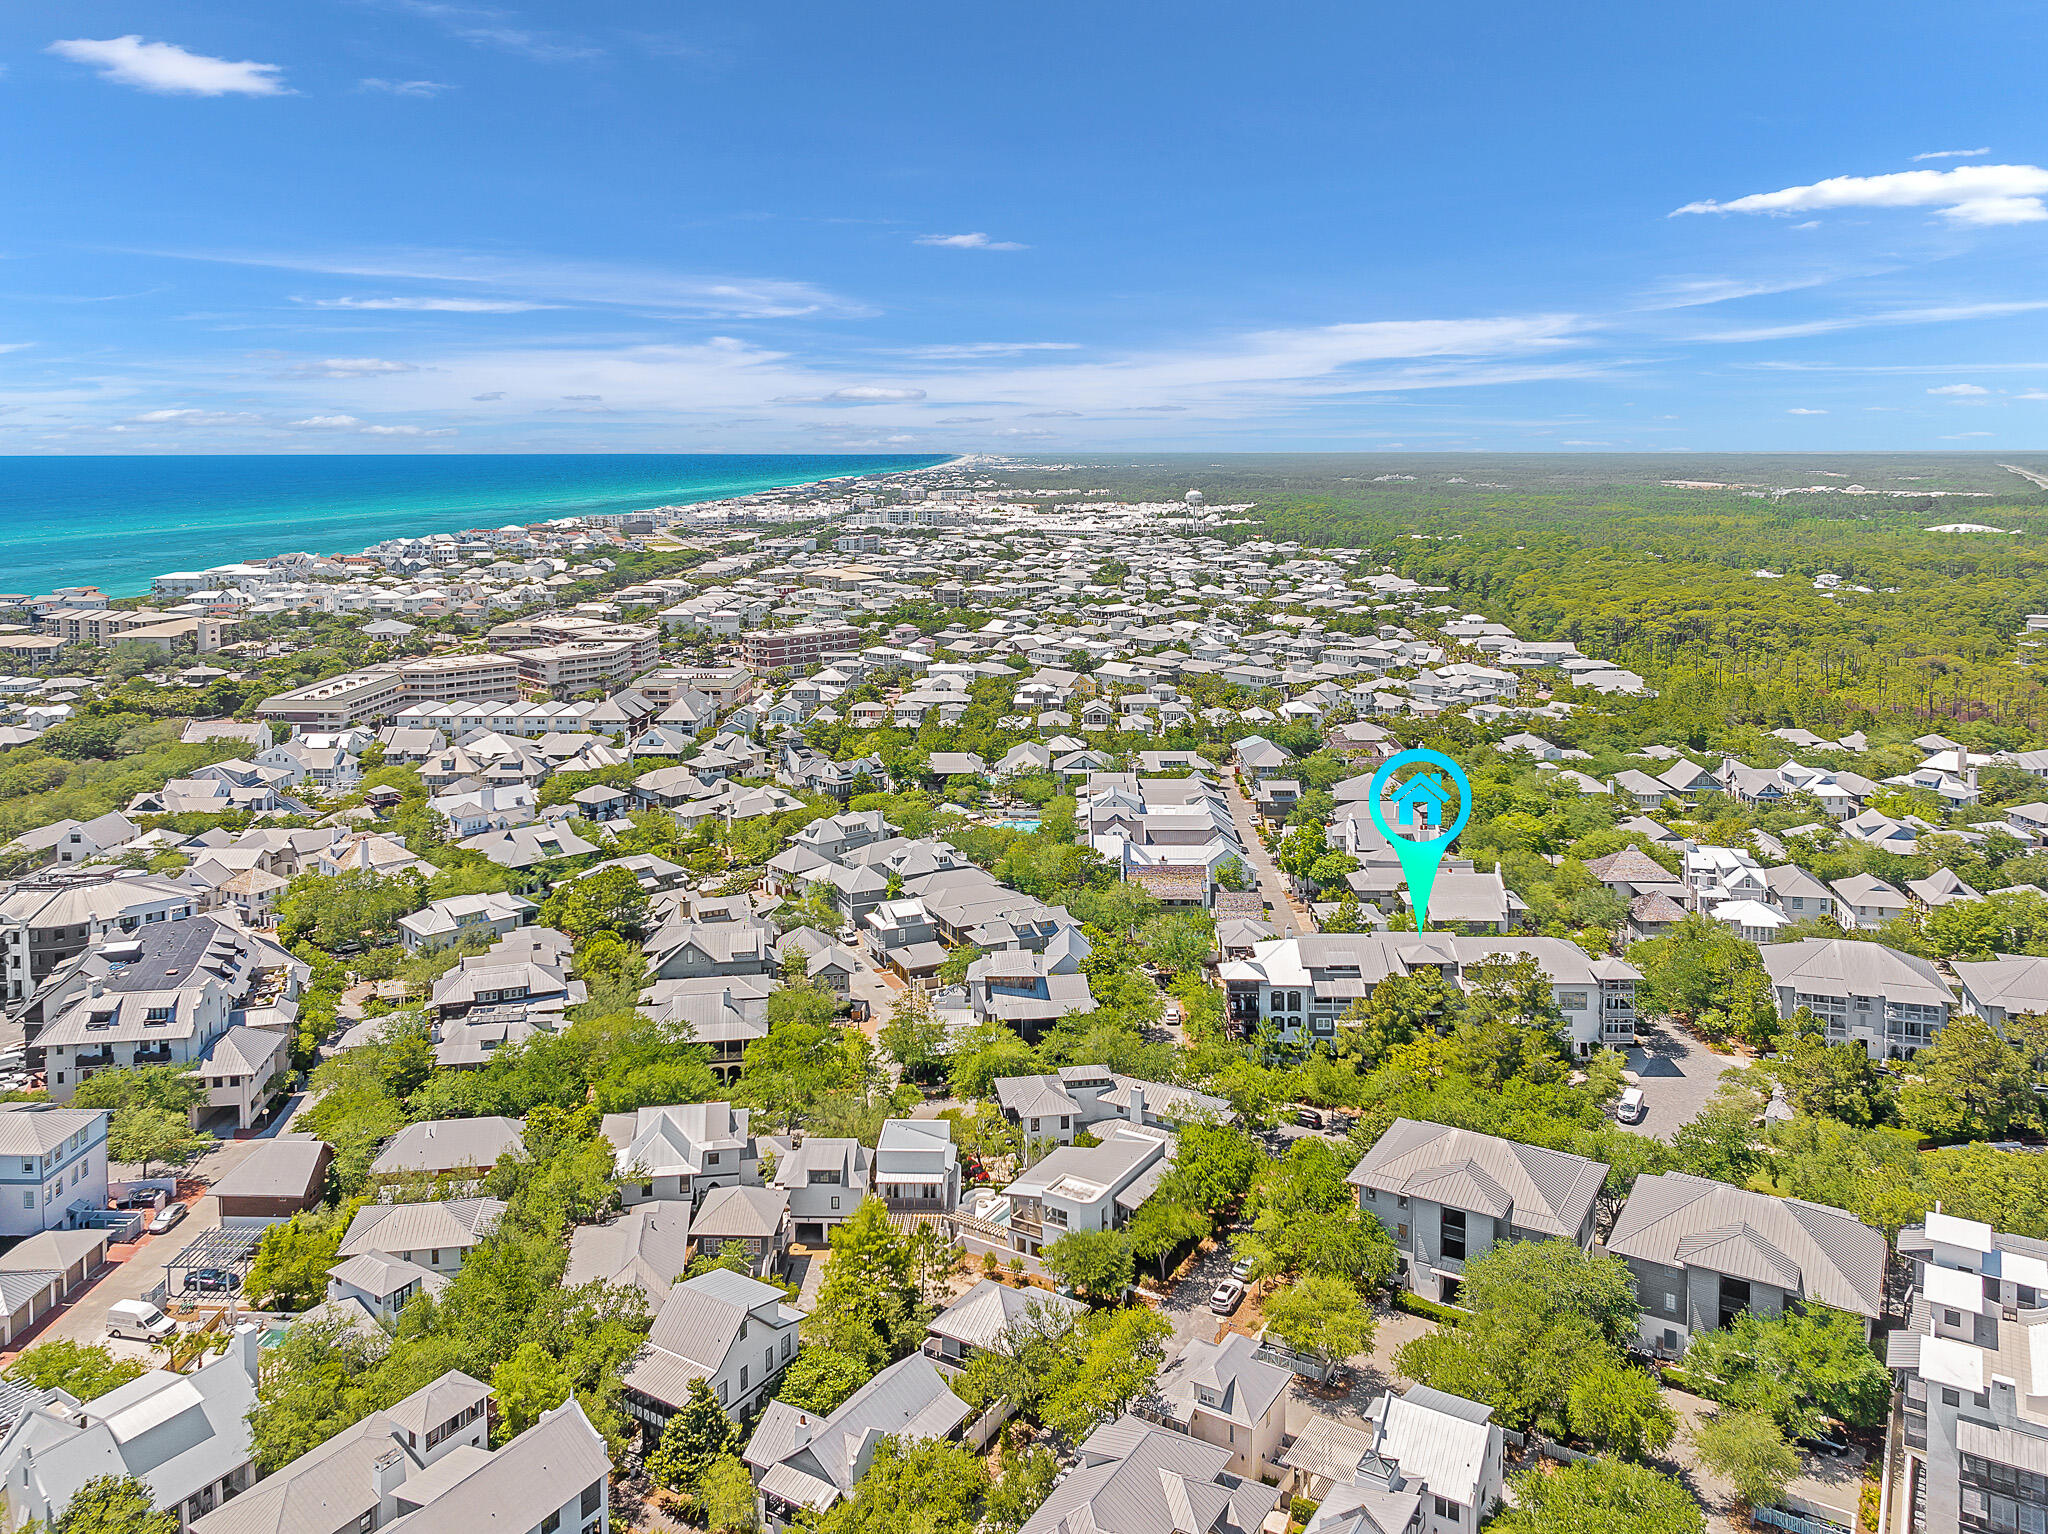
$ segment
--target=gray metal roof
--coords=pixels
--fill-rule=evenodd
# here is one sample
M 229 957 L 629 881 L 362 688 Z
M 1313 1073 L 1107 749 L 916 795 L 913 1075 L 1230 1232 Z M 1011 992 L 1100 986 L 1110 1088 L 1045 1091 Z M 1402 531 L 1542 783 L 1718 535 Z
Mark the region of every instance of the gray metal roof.
M 1397 1118 L 1352 1171 L 1346 1181 L 1383 1192 L 1423 1198 L 1511 1222 L 1511 1227 L 1575 1240 L 1604 1182 L 1606 1165 L 1587 1158 L 1430 1123 Z
M 1751 1191 L 1683 1173 L 1639 1177 L 1607 1243 L 1609 1253 L 1670 1266 L 1695 1267 L 1753 1281 L 1774 1284 L 1803 1298 L 1873 1319 L 1882 1314 L 1886 1244 L 1883 1235 L 1840 1209 Z

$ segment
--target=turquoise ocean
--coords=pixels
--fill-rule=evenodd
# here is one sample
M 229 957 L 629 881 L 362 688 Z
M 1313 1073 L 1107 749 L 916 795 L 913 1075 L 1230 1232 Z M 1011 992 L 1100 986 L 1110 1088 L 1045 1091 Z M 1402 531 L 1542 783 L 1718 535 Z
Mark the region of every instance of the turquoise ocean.
M 154 575 L 297 551 L 349 554 L 389 538 L 698 502 L 841 477 L 916 469 L 945 460 L 934 455 L 579 455 L 0 457 L 0 592 L 39 594 L 60 586 L 94 584 L 115 597 L 146 592 Z

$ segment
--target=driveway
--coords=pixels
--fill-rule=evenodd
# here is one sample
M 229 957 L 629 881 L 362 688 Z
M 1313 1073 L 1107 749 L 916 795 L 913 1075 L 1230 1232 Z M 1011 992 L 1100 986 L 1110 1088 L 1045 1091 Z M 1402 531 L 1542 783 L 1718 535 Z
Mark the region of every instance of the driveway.
M 1734 1503 L 1733 1484 L 1700 1464 L 1690 1435 L 1701 1419 L 1715 1412 L 1714 1403 L 1681 1391 L 1666 1389 L 1661 1393 L 1678 1418 L 1678 1432 L 1665 1460 L 1653 1464 L 1678 1478 L 1707 1512 L 1709 1528 L 1715 1534 L 1738 1527 L 1729 1513 Z M 1795 1509 L 1803 1506 L 1830 1510 L 1834 1520 L 1855 1528 L 1864 1459 L 1861 1451 L 1852 1447 L 1845 1457 L 1801 1451 L 1801 1472 L 1788 1486 L 1784 1502 Z
M 1176 1356 L 1192 1342 L 1213 1342 L 1219 1334 L 1225 1321 L 1209 1309 L 1209 1297 L 1226 1276 L 1233 1260 L 1228 1247 L 1228 1234 L 1221 1233 L 1212 1248 L 1202 1253 L 1187 1273 L 1167 1296 L 1160 1311 L 1173 1325 L 1173 1334 L 1166 1344 L 1167 1356 Z
M 1696 1116 L 1717 1087 L 1724 1074 L 1745 1064 L 1740 1056 L 1716 1054 L 1674 1023 L 1638 1020 L 1638 1044 L 1627 1051 L 1627 1069 L 1644 1094 L 1648 1117 L 1633 1130 L 1669 1142 L 1679 1126 Z
M 1306 930 L 1288 899 L 1286 882 L 1258 834 L 1258 817 L 1233 776 L 1226 775 L 1224 780 L 1234 825 L 1256 879 L 1260 893 L 1270 909 L 1269 921 L 1280 937 L 1296 936 Z
M 145 1236 L 132 1246 L 114 1249 L 128 1256 L 103 1268 L 98 1278 L 43 1320 L 38 1329 L 19 1341 L 23 1347 L 57 1338 L 88 1343 L 104 1341 L 106 1313 L 116 1301 L 140 1298 L 162 1280 L 167 1264 L 205 1231 L 221 1225 L 218 1201 L 202 1189 L 187 1193 L 188 1217 L 163 1236 Z M 181 1181 L 211 1186 L 239 1164 L 262 1141 L 223 1139 L 181 1173 Z M 271 1133 L 286 1125 L 302 1104 L 294 1101 L 278 1117 Z M 115 1345 L 121 1351 L 149 1357 L 149 1351 L 140 1345 Z

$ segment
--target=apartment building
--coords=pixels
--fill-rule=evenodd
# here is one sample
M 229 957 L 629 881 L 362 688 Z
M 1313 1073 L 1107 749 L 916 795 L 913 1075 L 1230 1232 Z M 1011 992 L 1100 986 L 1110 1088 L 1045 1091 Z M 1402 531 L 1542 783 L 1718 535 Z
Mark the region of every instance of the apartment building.
M 1231 1450 L 1127 1415 L 1096 1429 L 1079 1447 L 1079 1466 L 1059 1480 L 1038 1510 L 1022 1526 L 1019 1534 L 1071 1534 L 1088 1529 L 1110 1534 L 1240 1534 L 1270 1527 L 1284 1501 L 1278 1488 L 1230 1471 Z M 1374 1525 L 1366 1534 L 1408 1534 L 1397 1525 Z
M 1931 1211 L 1920 1226 L 1899 1231 L 1898 1253 L 1914 1265 L 1909 1320 L 1887 1338 L 1887 1362 L 1901 1384 L 1903 1427 L 1902 1526 L 1912 1534 L 1983 1533 L 2048 1529 L 2048 1381 L 2035 1361 L 2048 1356 L 2048 1242 L 1995 1231 L 1990 1225 Z
M 1953 1012 L 1957 1001 L 1947 982 L 1931 962 L 1870 942 L 1820 938 L 1765 946 L 1760 952 L 1781 1018 L 1789 1018 L 1804 1006 L 1823 1020 L 1829 1043 L 1863 1043 L 1872 1059 L 1909 1057 L 1931 1041 Z
M 1567 1239 L 1586 1249 L 1592 1242 L 1594 1208 L 1608 1168 L 1590 1159 L 1441 1125 L 1397 1118 L 1346 1178 L 1358 1191 L 1359 1208 L 1386 1227 L 1402 1257 L 1404 1284 L 1432 1301 L 1454 1299 L 1467 1262 L 1509 1241 Z
M 106 1111 L 64 1109 L 37 1102 L 0 1105 L 0 1238 L 21 1237 L 63 1227 L 74 1204 L 96 1209 L 105 1207 L 108 1193 L 107 1138 L 110 1116 Z
M 1229 1017 L 1244 1029 L 1268 1026 L 1278 1041 L 1291 1045 L 1330 1044 L 1340 1017 L 1353 1003 L 1365 999 L 1382 980 L 1430 968 L 1467 989 L 1482 977 L 1489 961 L 1531 959 L 1551 985 L 1553 999 L 1564 1019 L 1563 1033 L 1575 1053 L 1584 1057 L 1597 1047 L 1624 1047 L 1635 1040 L 1635 994 L 1642 975 L 1622 959 L 1592 959 L 1570 941 L 1538 937 L 1478 937 L 1439 932 L 1409 933 L 1395 931 L 1364 934 L 1315 934 L 1256 942 L 1251 958 L 1226 962 L 1220 967 Z
M 1748 1310 L 1769 1318 L 1814 1303 L 1862 1317 L 1867 1329 L 1882 1314 L 1887 1253 L 1883 1235 L 1838 1208 L 1746 1190 L 1682 1172 L 1639 1178 L 1608 1239 L 1607 1252 L 1626 1261 L 1634 1275 L 1641 1308 L 1639 1331 L 1642 1347 L 1660 1357 L 1680 1357 L 1698 1332 L 1721 1328 Z
M 110 871 L 58 871 L 24 880 L 0 901 L 0 998 L 11 1012 L 25 1006 L 52 973 L 96 944 L 145 930 L 159 923 L 181 922 L 196 913 L 198 898 L 193 889 L 155 877 L 121 877 Z M 28 1040 L 33 1045 L 40 1016 L 27 1016 Z
M 627 679 L 644 666 L 643 646 L 631 640 L 581 640 L 510 651 L 517 664 L 520 688 L 527 694 L 555 693 L 571 695 L 610 687 Z
M 291 724 L 300 732 L 336 730 L 354 722 L 379 722 L 411 706 L 456 700 L 472 702 L 513 701 L 520 697 L 520 663 L 502 654 L 431 656 L 344 674 L 266 698 L 257 708 L 258 717 Z
M 292 1001 L 311 970 L 270 940 L 212 916 L 149 927 L 132 940 L 108 943 L 53 979 L 34 1044 L 43 1052 L 51 1101 L 69 1102 L 80 1083 L 99 1070 L 157 1064 L 200 1065 L 211 1086 L 218 1075 L 226 1106 L 238 1107 L 238 1127 L 249 1127 L 252 1107 L 267 1083 L 226 1085 L 226 1077 L 242 1077 L 232 1063 L 276 1058 L 261 1030 L 239 1026 L 249 1010 Z M 231 1031 L 241 1034 L 217 1072 L 205 1063 Z
M 832 657 L 854 653 L 861 649 L 866 636 L 865 632 L 845 623 L 806 624 L 787 629 L 754 631 L 741 637 L 741 651 L 744 664 L 754 672 L 786 668 L 798 669 L 819 664 Z

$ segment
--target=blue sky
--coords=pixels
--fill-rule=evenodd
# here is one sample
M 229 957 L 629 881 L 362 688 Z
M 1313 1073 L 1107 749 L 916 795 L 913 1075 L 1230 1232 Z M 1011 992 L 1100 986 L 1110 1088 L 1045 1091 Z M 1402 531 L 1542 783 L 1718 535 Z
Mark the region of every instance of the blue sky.
M 16 0 L 0 16 L 0 113 L 13 146 L 0 262 L 0 452 L 934 450 L 1045 453 L 1154 450 L 2048 448 L 2048 137 L 2038 74 L 2048 11 L 2027 3 L 1433 4 L 917 4 L 458 3 L 454 0 Z

